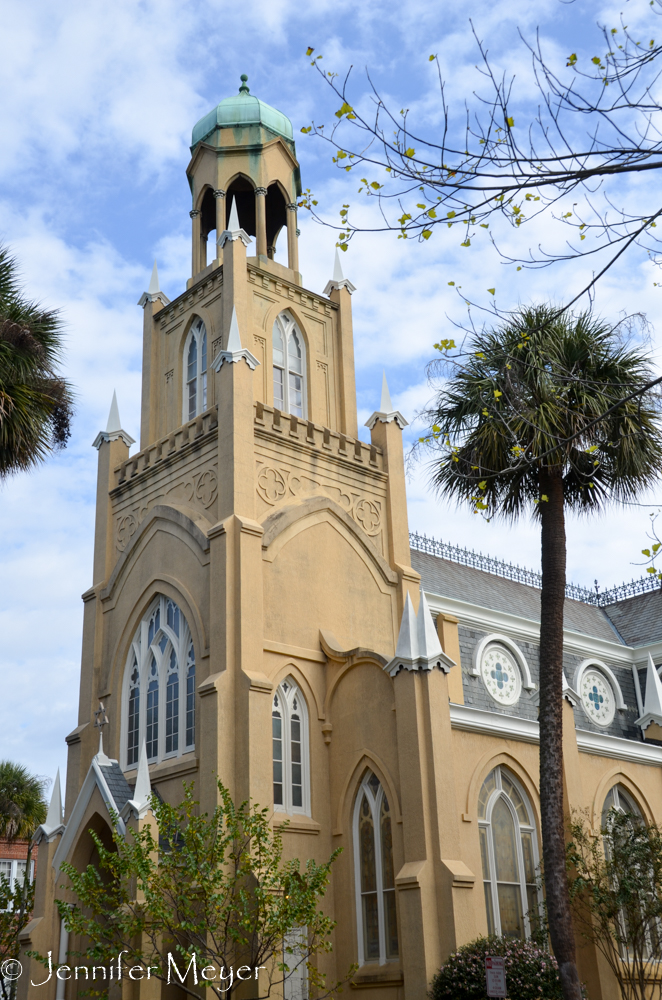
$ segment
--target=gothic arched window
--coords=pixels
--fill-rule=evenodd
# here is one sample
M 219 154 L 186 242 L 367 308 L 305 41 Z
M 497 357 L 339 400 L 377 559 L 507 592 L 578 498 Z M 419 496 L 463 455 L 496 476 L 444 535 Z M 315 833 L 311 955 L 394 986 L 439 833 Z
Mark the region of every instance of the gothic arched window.
M 160 594 L 152 604 L 136 631 L 127 662 L 123 698 L 122 727 L 122 749 L 123 767 L 137 767 L 141 744 L 145 741 L 147 757 L 150 762 L 178 756 L 195 749 L 195 654 L 190 629 L 179 607 L 170 599 Z
M 357 797 L 354 810 L 354 846 L 359 965 L 373 961 L 381 964 L 398 958 L 399 952 L 396 908 L 391 809 L 384 790 L 375 774 L 368 770 L 363 778 Z
M 479 833 L 488 926 L 488 933 L 522 939 L 530 937 L 539 919 L 540 896 L 537 883 L 538 847 L 533 812 L 524 791 L 514 777 L 505 768 L 497 767 L 486 778 L 479 793 L 478 808 Z
M 310 797 L 307 707 L 299 689 L 291 678 L 287 678 L 278 687 L 272 703 L 272 742 L 274 810 L 310 815 Z
M 183 358 L 184 366 L 184 384 L 183 417 L 184 422 L 191 420 L 207 409 L 207 334 L 205 326 L 202 320 L 198 318 L 194 322 L 190 330 L 185 346 Z
M 301 417 L 306 417 L 305 356 L 305 347 L 303 338 L 294 320 L 288 313 L 284 312 L 275 319 L 273 330 L 273 377 L 274 407 L 291 414 Z

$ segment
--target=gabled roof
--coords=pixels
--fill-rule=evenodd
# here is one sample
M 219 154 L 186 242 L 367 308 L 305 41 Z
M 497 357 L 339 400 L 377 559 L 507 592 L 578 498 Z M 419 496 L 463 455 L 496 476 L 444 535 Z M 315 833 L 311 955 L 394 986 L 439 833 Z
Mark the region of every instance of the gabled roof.
M 108 812 L 108 819 L 111 826 L 115 826 L 123 836 L 126 832 L 126 826 L 120 814 L 128 801 L 132 798 L 133 790 L 126 780 L 118 762 L 107 758 L 103 753 L 99 753 L 93 759 L 59 843 L 53 859 L 53 866 L 57 871 L 68 856 L 80 832 L 80 827 L 86 810 L 95 789 L 98 789 Z

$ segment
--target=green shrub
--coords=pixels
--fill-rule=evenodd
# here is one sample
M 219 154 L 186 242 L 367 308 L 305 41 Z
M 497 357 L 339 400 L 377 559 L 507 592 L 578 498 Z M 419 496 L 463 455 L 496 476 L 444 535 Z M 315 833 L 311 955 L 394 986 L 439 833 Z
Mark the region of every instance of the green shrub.
M 486 1000 L 485 959 L 487 955 L 505 957 L 506 982 L 509 1000 L 562 1000 L 563 995 L 556 960 L 544 949 L 535 943 L 493 936 L 479 938 L 450 955 L 448 961 L 433 978 L 428 995 L 431 1000 Z

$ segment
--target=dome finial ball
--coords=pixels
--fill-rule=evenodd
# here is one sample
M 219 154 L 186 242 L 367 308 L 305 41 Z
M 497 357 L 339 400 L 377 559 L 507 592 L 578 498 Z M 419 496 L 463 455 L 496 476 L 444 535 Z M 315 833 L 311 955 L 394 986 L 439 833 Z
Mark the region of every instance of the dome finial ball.
M 248 78 L 246 74 L 242 74 L 240 78 L 243 83 L 239 89 L 239 93 L 243 93 L 247 94 L 250 93 L 247 83 Z

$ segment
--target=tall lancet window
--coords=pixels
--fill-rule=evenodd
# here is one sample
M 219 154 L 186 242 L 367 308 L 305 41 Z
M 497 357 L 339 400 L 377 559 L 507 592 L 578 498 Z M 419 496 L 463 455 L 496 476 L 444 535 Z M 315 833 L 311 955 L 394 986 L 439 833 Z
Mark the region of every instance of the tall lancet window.
M 272 704 L 272 736 L 274 809 L 278 811 L 310 815 L 310 797 L 307 707 L 299 689 L 291 678 L 287 678 L 277 689 Z
M 275 320 L 273 330 L 273 377 L 274 407 L 291 414 L 305 418 L 307 408 L 305 370 L 305 347 L 303 338 L 294 320 L 287 312 L 283 312 Z
M 538 869 L 538 845 L 533 812 L 524 791 L 512 774 L 502 767 L 496 767 L 486 778 L 479 793 L 478 808 L 479 833 L 488 927 L 488 934 L 523 939 L 529 937 L 538 924 L 539 918 L 540 896 L 537 883 Z
M 369 962 L 384 963 L 398 958 L 399 952 L 395 889 L 391 808 L 383 787 L 374 773 L 367 771 L 360 786 L 354 809 L 354 847 L 359 965 Z
M 195 653 L 190 629 L 179 607 L 171 600 L 160 594 L 153 602 L 136 631 L 128 657 L 124 683 L 122 721 L 122 766 L 128 768 L 137 767 L 141 744 L 145 742 L 148 760 L 152 762 L 177 756 L 195 749 Z
M 184 364 L 185 376 L 183 418 L 184 422 L 191 420 L 207 409 L 207 334 L 205 326 L 202 320 L 198 318 L 194 322 L 189 333 L 185 346 L 184 355 Z

